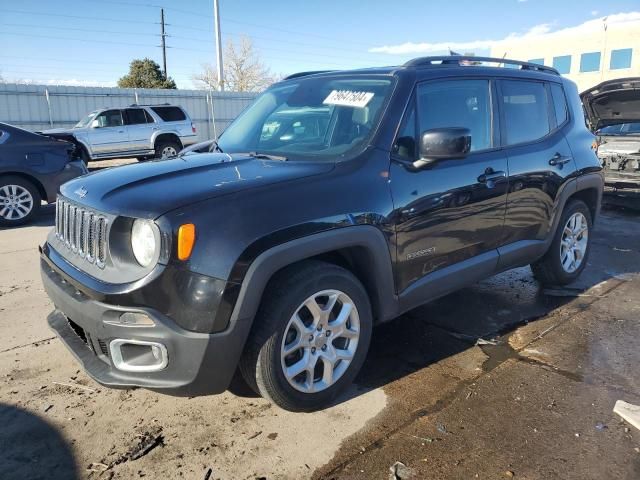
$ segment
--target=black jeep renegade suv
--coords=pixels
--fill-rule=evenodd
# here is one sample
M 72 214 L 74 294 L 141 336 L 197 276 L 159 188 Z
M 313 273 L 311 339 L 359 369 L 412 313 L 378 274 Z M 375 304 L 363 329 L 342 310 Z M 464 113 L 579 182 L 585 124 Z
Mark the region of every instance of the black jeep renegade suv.
M 545 285 L 573 282 L 587 264 L 593 223 L 600 206 L 603 178 L 575 85 L 549 67 L 501 59 L 453 57 L 418 58 L 400 67 L 296 74 L 270 87 L 223 133 L 214 152 L 119 167 L 82 177 L 63 185 L 57 204 L 56 226 L 41 249 L 42 279 L 56 308 L 47 321 L 95 380 L 113 388 L 139 386 L 169 394 L 194 396 L 222 392 L 240 380 L 284 409 L 306 411 L 325 407 L 354 380 L 365 359 L 374 324 L 390 320 L 419 305 L 509 268 L 531 264 L 534 276 Z

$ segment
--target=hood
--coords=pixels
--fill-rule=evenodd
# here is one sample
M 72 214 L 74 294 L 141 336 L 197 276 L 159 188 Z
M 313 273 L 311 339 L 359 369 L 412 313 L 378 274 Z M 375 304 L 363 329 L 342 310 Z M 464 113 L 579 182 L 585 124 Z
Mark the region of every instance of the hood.
M 640 78 L 625 78 L 607 81 L 581 93 L 580 96 L 587 116 L 593 129 L 596 130 L 609 125 L 640 121 Z
M 73 180 L 61 186 L 61 194 L 71 200 L 103 212 L 140 218 L 155 218 L 171 210 L 204 200 L 249 189 L 325 173 L 333 169 L 334 163 L 284 161 L 257 159 L 246 155 L 234 154 L 209 153 L 185 155 L 165 160 L 159 160 L 116 167 L 100 171 Z
M 38 133 L 45 135 L 67 134 L 72 134 L 74 129 L 70 128 L 55 128 L 53 129 L 49 129 L 37 132 Z

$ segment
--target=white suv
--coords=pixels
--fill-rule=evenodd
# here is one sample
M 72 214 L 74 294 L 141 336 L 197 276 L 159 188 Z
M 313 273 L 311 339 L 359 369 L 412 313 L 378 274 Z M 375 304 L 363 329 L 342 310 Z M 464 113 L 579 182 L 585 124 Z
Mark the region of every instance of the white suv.
M 70 129 L 54 129 L 40 132 L 45 135 L 70 141 L 77 145 L 80 155 L 85 162 L 101 159 L 135 157 L 142 161 L 152 158 L 165 158 L 175 156 L 183 148 L 197 142 L 196 128 L 186 112 L 180 107 L 167 104 L 159 105 L 134 105 L 124 108 L 105 108 L 91 112 Z

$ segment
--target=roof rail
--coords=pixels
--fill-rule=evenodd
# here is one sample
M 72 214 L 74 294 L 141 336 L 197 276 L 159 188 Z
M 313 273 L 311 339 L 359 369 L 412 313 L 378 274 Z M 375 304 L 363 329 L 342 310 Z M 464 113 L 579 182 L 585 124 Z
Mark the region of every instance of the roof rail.
M 454 65 L 464 65 L 464 62 L 474 62 L 491 63 L 515 65 L 519 66 L 521 70 L 530 70 L 551 73 L 556 75 L 560 75 L 556 69 L 547 66 L 534 63 L 502 58 L 454 55 L 448 56 L 436 56 L 415 58 L 405 63 L 404 66 L 412 66 L 416 67 L 423 66 Z
M 307 71 L 295 73 L 288 76 L 283 79 L 284 80 L 288 80 L 316 74 L 333 72 L 336 70 L 321 70 L 317 71 Z
M 129 107 L 133 107 L 148 106 L 171 106 L 171 104 L 166 102 L 165 103 L 159 104 L 138 104 L 134 103 L 129 105 Z

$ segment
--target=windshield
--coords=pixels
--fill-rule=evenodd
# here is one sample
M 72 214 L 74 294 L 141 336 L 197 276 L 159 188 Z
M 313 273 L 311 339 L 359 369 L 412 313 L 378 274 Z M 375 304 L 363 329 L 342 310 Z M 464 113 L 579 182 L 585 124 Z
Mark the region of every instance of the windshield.
M 326 77 L 302 79 L 274 86 L 266 91 L 225 130 L 218 143 L 223 152 L 230 153 L 241 153 L 254 152 L 277 155 L 293 159 L 334 159 L 361 149 L 377 126 L 386 100 L 391 90 L 391 78 L 357 76 Z
M 640 122 L 631 122 L 629 123 L 625 123 L 603 127 L 596 133 L 599 135 L 603 135 L 607 136 L 614 135 L 631 135 L 640 134 Z
M 95 115 L 96 115 L 97 111 L 93 111 L 81 119 L 73 128 L 82 128 L 88 126 L 91 121 Z

